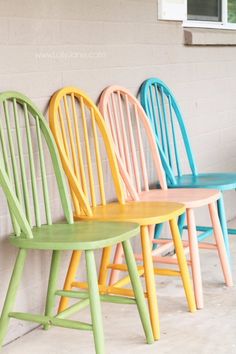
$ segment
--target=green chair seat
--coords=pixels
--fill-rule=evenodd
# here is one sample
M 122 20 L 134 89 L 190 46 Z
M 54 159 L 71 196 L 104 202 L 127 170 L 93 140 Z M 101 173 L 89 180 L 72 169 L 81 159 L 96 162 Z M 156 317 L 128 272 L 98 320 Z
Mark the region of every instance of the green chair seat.
M 102 222 L 89 222 L 80 222 L 73 224 L 62 223 L 50 225 L 44 225 L 39 228 L 35 226 L 32 231 L 33 235 L 32 239 L 25 238 L 23 232 L 19 238 L 14 236 L 9 239 L 13 245 L 19 248 L 31 249 L 60 250 L 86 250 L 97 249 L 111 246 L 126 240 L 138 234 L 139 232 L 139 225 L 134 223 Z

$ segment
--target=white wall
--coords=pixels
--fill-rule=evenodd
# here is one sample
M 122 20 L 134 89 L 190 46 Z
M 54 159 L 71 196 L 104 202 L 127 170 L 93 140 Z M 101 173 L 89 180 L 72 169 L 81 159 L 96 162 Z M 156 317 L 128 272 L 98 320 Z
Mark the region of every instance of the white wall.
M 99 1 L 85 0 L 26 0 L 0 0 L 0 91 L 9 90 L 17 90 L 26 94 L 45 112 L 52 92 L 66 85 L 75 85 L 86 91 L 96 100 L 104 87 L 110 84 L 120 84 L 129 88 L 135 94 L 143 80 L 151 76 L 158 76 L 172 87 L 182 107 L 199 168 L 206 171 L 235 171 L 236 152 L 236 47 L 187 47 L 183 45 L 183 30 L 179 22 L 157 22 L 157 5 L 155 0 L 103 0 Z M 18 307 L 22 310 L 28 309 L 37 312 L 43 309 L 42 299 L 45 294 L 44 288 L 47 280 L 49 254 L 42 255 L 32 251 L 28 261 L 24 279 L 18 295 Z M 7 235 L 11 229 L 6 206 L 1 192 L 0 213 L 0 285 L 0 307 L 3 301 L 16 253 L 14 248 L 8 244 Z M 7 340 L 11 340 L 31 328 L 30 324 L 12 321 Z M 226 195 L 227 212 L 229 219 L 236 215 L 233 191 Z M 205 221 L 205 216 L 201 215 L 201 219 Z

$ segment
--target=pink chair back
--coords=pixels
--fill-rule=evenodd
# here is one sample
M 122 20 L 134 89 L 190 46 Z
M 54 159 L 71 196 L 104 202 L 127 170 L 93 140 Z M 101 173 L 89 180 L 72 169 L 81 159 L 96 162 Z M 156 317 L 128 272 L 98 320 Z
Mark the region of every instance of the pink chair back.
M 139 200 L 139 194 L 143 191 L 148 191 L 149 187 L 152 182 L 156 183 L 158 180 L 162 189 L 167 189 L 167 184 L 159 153 L 156 145 L 155 140 L 149 121 L 146 116 L 146 114 L 138 100 L 125 88 L 117 86 L 110 86 L 103 91 L 99 103 L 99 108 L 110 130 L 115 146 L 115 150 L 121 174 L 128 193 L 134 200 Z

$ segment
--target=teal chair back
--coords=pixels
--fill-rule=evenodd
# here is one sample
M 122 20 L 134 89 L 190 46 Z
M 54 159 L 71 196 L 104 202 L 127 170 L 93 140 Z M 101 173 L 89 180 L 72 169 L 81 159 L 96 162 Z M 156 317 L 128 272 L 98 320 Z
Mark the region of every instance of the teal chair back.
M 183 168 L 182 164 L 183 158 L 183 152 L 185 151 L 186 160 L 193 175 L 198 175 L 196 164 L 187 131 L 185 126 L 180 108 L 172 92 L 163 81 L 157 78 L 151 78 L 143 82 L 140 91 L 140 95 L 141 103 L 151 123 L 159 150 L 168 181 L 175 186 L 176 180 L 175 176 L 183 176 Z
M 73 223 L 73 216 L 64 178 L 59 156 L 53 137 L 44 117 L 34 104 L 25 96 L 16 92 L 5 92 L 0 94 L 0 183 L 6 196 L 11 214 L 15 235 L 18 236 L 23 232 L 27 238 L 33 238 L 31 228 L 35 225 L 39 227 L 43 224 L 52 224 L 52 210 L 47 179 L 49 175 L 55 173 L 63 209 L 68 223 Z M 49 162 L 44 162 L 50 156 L 44 152 L 47 145 L 50 153 L 53 169 L 47 173 L 46 166 L 49 166 Z M 42 194 L 43 198 L 39 198 Z

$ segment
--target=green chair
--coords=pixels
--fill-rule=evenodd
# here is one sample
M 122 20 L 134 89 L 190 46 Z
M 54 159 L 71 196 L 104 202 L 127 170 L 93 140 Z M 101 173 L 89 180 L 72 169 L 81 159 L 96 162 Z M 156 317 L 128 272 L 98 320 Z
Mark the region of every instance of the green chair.
M 7 199 L 13 225 L 14 231 L 10 238 L 10 242 L 19 249 L 2 312 L 0 323 L 0 346 L 2 345 L 7 329 L 10 318 L 35 322 L 43 325 L 44 329 L 54 326 L 93 331 L 96 350 L 96 354 L 105 354 L 100 301 L 127 304 L 137 304 L 140 316 L 148 344 L 153 342 L 153 336 L 148 312 L 133 253 L 129 239 L 139 233 L 139 227 L 136 223 L 106 222 L 83 222 L 73 223 L 73 217 L 58 153 L 51 133 L 41 113 L 27 97 L 15 92 L 0 93 L 0 184 Z M 29 249 L 46 250 L 52 251 L 52 256 L 45 311 L 45 315 L 19 312 L 13 312 L 13 308 L 19 283 L 21 279 L 27 253 Z M 123 246 L 126 262 L 134 293 L 134 298 L 130 298 L 99 293 L 94 255 L 94 250 L 118 244 L 121 242 Z M 66 291 L 57 289 L 61 252 L 74 250 L 85 251 L 88 291 Z M 52 177 L 52 170 L 47 175 L 44 150 L 48 146 L 51 160 L 56 177 L 61 202 L 66 220 L 52 225 L 52 219 L 50 197 L 48 186 L 48 176 Z M 57 296 L 65 296 L 79 301 L 58 314 L 54 313 L 55 300 Z M 92 324 L 66 319 L 72 314 L 89 305 L 90 307 Z M 46 166 L 50 166 L 48 160 Z

